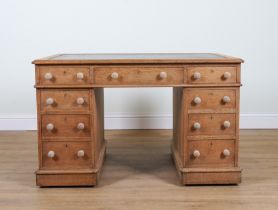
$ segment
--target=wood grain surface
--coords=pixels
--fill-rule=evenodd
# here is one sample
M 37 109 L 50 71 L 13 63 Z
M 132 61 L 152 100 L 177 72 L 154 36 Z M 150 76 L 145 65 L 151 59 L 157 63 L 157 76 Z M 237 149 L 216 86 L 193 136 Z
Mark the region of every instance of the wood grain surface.
M 180 179 L 182 184 L 231 184 L 240 183 L 241 179 L 240 175 L 241 171 L 238 165 L 238 123 L 239 101 L 240 69 L 241 59 L 213 53 L 196 53 L 148 54 L 64 54 L 56 55 L 34 61 L 36 72 L 36 77 L 38 120 L 39 169 L 37 179 L 37 183 L 41 186 L 47 186 L 60 185 L 57 177 L 62 180 L 61 186 L 71 186 L 71 179 L 77 179 L 76 171 L 74 176 L 64 169 L 75 169 L 80 165 L 84 165 L 96 170 L 102 165 L 105 152 L 105 142 L 103 137 L 104 129 L 103 87 L 140 86 L 164 86 L 175 87 L 173 100 L 174 106 L 173 112 L 174 132 L 173 155 Z M 78 150 L 89 155 L 87 159 L 75 159 Z M 92 180 L 82 176 L 85 180 L 82 186 L 87 185 L 90 180 L 96 182 L 100 169 Z M 195 100 L 197 94 L 202 104 L 194 102 L 197 109 L 192 106 L 192 100 Z M 49 169 L 61 170 L 59 177 L 56 172 L 51 175 Z M 227 171 L 214 171 L 219 169 L 220 165 L 225 166 Z M 195 150 L 200 155 L 195 155 L 195 160 L 190 159 Z M 218 158 L 223 152 L 231 154 L 222 158 Z M 192 171 L 196 166 L 200 166 L 197 171 Z M 75 180 L 74 185 L 79 184 Z M 192 84 L 192 88 L 187 87 Z M 91 141 L 91 143 L 81 141 Z M 87 146 L 89 148 L 80 149 Z M 57 150 L 57 155 L 53 156 Z
M 195 186 L 185 187 L 180 185 L 170 154 L 170 148 L 172 132 L 163 130 L 131 131 L 106 131 L 106 137 L 108 144 L 108 150 L 102 176 L 99 183 L 96 187 L 80 188 L 40 188 L 35 186 L 35 177 L 33 173 L 37 168 L 37 137 L 36 132 L 0 132 L 0 151 L 1 155 L 0 164 L 0 209 L 11 210 L 60 210 L 123 209 L 152 209 L 167 210 L 171 209 L 180 210 L 189 209 L 224 210 L 236 209 L 245 210 L 276 210 L 278 205 L 278 130 L 242 130 L 240 137 L 240 163 L 244 170 L 242 175 L 243 181 L 239 186 Z

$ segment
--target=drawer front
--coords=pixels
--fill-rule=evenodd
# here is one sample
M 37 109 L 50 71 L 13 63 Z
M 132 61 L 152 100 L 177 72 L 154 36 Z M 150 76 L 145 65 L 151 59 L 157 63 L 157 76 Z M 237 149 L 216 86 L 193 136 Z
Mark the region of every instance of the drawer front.
M 40 95 L 40 101 L 41 111 L 90 111 L 91 103 L 90 91 L 88 90 L 41 90 Z
M 190 110 L 200 110 L 198 109 L 207 110 L 212 110 L 231 109 L 235 109 L 236 107 L 236 89 L 199 89 L 192 88 L 190 89 L 186 89 L 185 96 L 186 103 L 188 106 Z
M 212 166 L 221 167 L 233 167 L 235 163 L 235 141 L 233 140 L 203 140 L 199 141 L 190 141 L 189 143 L 188 158 L 190 167 L 207 167 Z
M 237 71 L 235 66 L 220 67 L 218 66 L 199 66 L 197 67 L 188 67 L 187 70 L 188 70 L 187 77 L 188 83 L 195 84 L 200 84 L 204 83 L 205 84 L 212 83 L 223 84 L 227 84 L 236 83 L 237 81 Z
M 43 142 L 42 147 L 42 168 L 49 169 L 65 169 L 84 168 L 88 168 L 93 165 L 92 164 L 92 154 L 91 143 L 89 142 Z
M 168 85 L 183 84 L 183 68 L 171 67 L 113 67 L 95 67 L 94 72 L 95 84 L 100 85 L 159 85 Z
M 233 135 L 233 137 L 236 133 L 236 114 L 189 114 L 188 119 L 188 136 L 209 135 Z
M 90 83 L 90 72 L 89 67 L 84 66 L 84 67 L 80 66 L 76 67 L 72 66 L 66 66 L 68 67 L 62 66 L 61 67 L 55 66 L 41 66 L 43 67 L 39 67 L 39 84 L 44 85 L 85 85 Z
M 57 138 L 62 137 L 79 138 L 90 137 L 91 135 L 91 125 L 92 121 L 90 115 L 83 114 L 75 115 L 61 115 L 55 114 L 57 115 L 42 115 L 41 118 L 41 125 L 42 137 L 45 138 Z

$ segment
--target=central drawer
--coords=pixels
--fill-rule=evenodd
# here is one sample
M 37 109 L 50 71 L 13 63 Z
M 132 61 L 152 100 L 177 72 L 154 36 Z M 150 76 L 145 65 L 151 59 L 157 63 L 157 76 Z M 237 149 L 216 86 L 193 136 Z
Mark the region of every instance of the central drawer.
M 184 79 L 183 75 L 184 69 L 181 67 L 130 67 L 121 66 L 117 67 L 94 67 L 94 77 L 95 81 L 94 81 L 96 85 L 158 85 L 156 86 L 163 85 L 174 85 L 183 84 Z
M 83 138 L 90 137 L 91 135 L 91 130 L 92 124 L 91 115 L 87 114 L 67 114 L 64 115 L 60 114 L 50 114 L 48 115 L 41 115 L 41 128 L 42 136 L 44 139 L 49 138 L 64 138 L 62 137 L 71 138 Z

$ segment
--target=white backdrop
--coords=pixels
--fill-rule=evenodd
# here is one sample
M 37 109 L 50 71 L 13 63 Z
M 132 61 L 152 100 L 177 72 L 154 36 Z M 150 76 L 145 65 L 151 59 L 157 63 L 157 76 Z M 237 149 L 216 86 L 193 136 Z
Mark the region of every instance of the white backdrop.
M 35 129 L 35 108 L 34 67 L 30 64 L 33 59 L 58 53 L 74 53 L 161 52 L 219 52 L 243 58 L 246 62 L 242 65 L 241 120 L 241 128 L 278 128 L 278 55 L 277 51 L 278 43 L 278 1 L 272 0 L 193 0 L 189 1 L 185 0 L 85 0 L 44 0 L 10 0 L 0 2 L 0 70 L 1 74 L 0 93 L 0 129 L 4 130 L 13 129 Z M 106 128 L 167 128 L 171 126 L 172 99 L 172 90 L 165 88 L 145 88 L 141 89 L 105 89 Z

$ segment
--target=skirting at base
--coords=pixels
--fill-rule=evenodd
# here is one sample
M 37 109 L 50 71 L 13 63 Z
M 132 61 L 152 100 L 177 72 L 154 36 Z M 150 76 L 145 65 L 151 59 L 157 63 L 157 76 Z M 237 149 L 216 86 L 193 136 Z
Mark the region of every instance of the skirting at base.
M 37 171 L 36 181 L 38 186 L 42 187 L 53 186 L 93 186 L 97 184 L 97 178 L 98 174 L 96 173 L 79 173 L 81 172 L 76 173 L 72 173 L 54 174 L 52 171 L 51 174 L 47 174 L 43 171 Z

